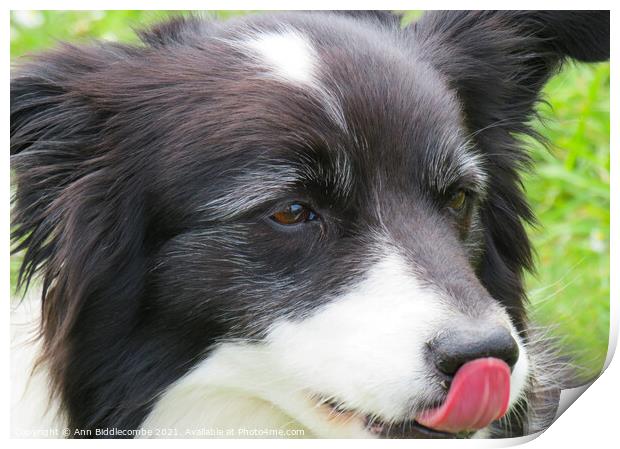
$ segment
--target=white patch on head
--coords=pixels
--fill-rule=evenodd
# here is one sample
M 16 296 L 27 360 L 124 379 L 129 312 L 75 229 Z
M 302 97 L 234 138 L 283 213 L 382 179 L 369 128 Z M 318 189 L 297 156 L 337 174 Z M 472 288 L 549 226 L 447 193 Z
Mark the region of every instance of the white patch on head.
M 283 79 L 295 83 L 304 84 L 314 88 L 316 82 L 315 73 L 318 58 L 313 47 L 303 35 L 293 31 L 287 31 L 284 33 L 268 33 L 260 34 L 250 40 L 246 41 L 246 45 L 260 55 L 265 63 L 272 68 L 274 74 Z
M 285 28 L 280 30 L 257 33 L 248 37 L 240 43 L 234 42 L 228 42 L 237 48 L 244 48 L 250 51 L 250 55 L 257 59 L 259 63 L 267 67 L 269 76 L 283 82 L 305 88 L 316 96 L 332 119 L 343 131 L 347 132 L 347 127 L 340 102 L 337 97 L 326 89 L 320 79 L 320 57 L 308 37 L 296 30 L 289 28 Z

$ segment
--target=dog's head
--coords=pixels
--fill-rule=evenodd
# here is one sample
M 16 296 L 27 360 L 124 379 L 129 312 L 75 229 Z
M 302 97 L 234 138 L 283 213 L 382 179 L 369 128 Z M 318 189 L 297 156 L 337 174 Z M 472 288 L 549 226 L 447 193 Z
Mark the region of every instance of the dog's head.
M 530 247 L 522 222 L 532 220 L 517 174 L 528 160 L 515 135 L 532 132 L 528 126 L 542 85 L 566 57 L 592 62 L 609 57 L 609 13 L 537 12 L 434 12 L 404 29 L 392 14 L 340 14 L 317 12 L 261 15 L 220 23 L 193 18 L 174 20 L 143 34 L 143 47 L 104 43 L 78 47 L 66 45 L 23 64 L 13 77 L 11 88 L 11 146 L 16 187 L 13 223 L 17 250 L 25 249 L 23 280 L 42 270 L 44 283 L 43 326 L 46 359 L 72 425 L 84 428 L 110 426 L 133 428 L 164 420 L 173 408 L 177 422 L 197 422 L 224 391 L 261 400 L 317 434 L 438 436 L 482 428 L 523 398 L 531 377 L 522 273 L 531 264 Z M 474 368 L 476 376 L 509 374 L 510 384 L 498 383 L 501 406 L 477 396 L 471 375 L 460 374 L 462 365 L 484 358 L 496 368 Z M 455 390 L 458 379 L 482 405 L 466 410 L 489 415 L 476 420 L 446 410 L 443 418 L 422 411 L 468 400 Z

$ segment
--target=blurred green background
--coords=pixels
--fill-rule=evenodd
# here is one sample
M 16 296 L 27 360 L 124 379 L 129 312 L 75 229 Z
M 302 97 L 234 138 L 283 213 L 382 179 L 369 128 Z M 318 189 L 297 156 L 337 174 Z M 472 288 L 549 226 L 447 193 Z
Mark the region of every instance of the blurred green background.
M 535 124 L 551 142 L 550 152 L 536 142 L 528 141 L 535 161 L 535 171 L 524 176 L 524 185 L 541 225 L 529 230 L 538 255 L 538 273 L 527 277 L 534 320 L 562 339 L 563 347 L 574 356 L 586 376 L 595 376 L 600 372 L 607 353 L 609 325 L 609 231 L 610 209 L 609 177 L 610 163 L 609 139 L 610 131 L 609 108 L 610 64 L 580 65 L 570 63 L 548 83 L 545 92 L 548 104 L 542 104 L 539 109 L 545 125 Z M 132 29 L 140 29 L 167 16 L 181 13 L 173 11 L 13 11 L 11 15 L 11 56 L 13 60 L 27 53 L 51 47 L 60 40 L 79 41 L 95 38 L 128 42 L 137 41 Z M 11 283 L 14 290 L 19 254 L 11 258 Z M 246 12 L 240 11 L 219 11 L 210 13 L 222 18 Z M 419 10 L 405 13 L 405 20 L 411 20 L 420 15 Z

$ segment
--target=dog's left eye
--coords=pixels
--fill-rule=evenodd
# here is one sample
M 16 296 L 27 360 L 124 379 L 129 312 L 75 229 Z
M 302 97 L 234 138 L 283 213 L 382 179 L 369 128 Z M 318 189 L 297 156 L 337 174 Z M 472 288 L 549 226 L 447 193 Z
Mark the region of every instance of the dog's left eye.
M 291 203 L 283 209 L 276 212 L 271 216 L 272 220 L 281 225 L 287 226 L 300 224 L 306 222 L 318 220 L 318 215 L 310 208 L 300 203 Z
M 453 194 L 448 203 L 448 207 L 453 210 L 458 212 L 462 210 L 466 204 L 467 196 L 466 192 L 463 190 L 459 190 Z

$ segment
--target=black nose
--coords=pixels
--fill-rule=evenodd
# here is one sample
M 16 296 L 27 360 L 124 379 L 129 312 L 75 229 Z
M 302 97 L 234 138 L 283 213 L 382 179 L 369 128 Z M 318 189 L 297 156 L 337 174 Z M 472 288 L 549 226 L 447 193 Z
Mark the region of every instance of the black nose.
M 492 327 L 478 326 L 462 326 L 464 327 L 450 329 L 433 340 L 429 344 L 433 360 L 438 369 L 445 374 L 452 376 L 464 364 L 472 360 L 485 357 L 493 357 L 503 360 L 512 368 L 518 359 L 519 351 L 517 343 L 506 328 L 499 326 Z

